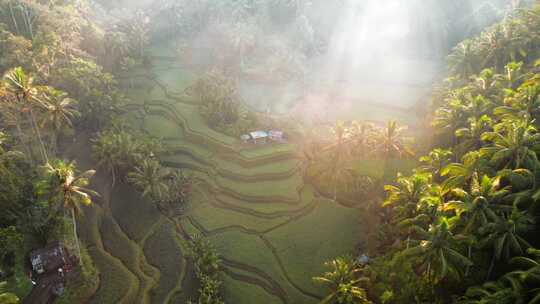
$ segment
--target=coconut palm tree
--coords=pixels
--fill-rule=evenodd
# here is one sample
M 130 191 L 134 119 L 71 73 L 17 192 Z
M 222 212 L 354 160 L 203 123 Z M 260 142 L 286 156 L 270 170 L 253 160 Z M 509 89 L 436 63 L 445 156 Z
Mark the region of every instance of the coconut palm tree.
M 518 121 L 522 120 L 526 122 L 531 122 L 540 115 L 540 84 L 526 84 L 519 88 L 517 92 L 513 91 L 507 92 L 508 95 L 505 99 L 505 105 L 494 109 L 494 114 L 504 120 Z
M 424 273 L 430 283 L 444 278 L 450 273 L 460 274 L 462 267 L 466 267 L 472 265 L 471 261 L 460 253 L 458 247 L 458 242 L 451 231 L 449 221 L 442 216 L 439 223 L 431 225 L 428 231 L 420 227 L 415 227 L 415 233 L 419 238 L 413 241 L 418 245 L 404 250 L 398 255 L 404 258 L 413 259 L 425 268 Z
M 414 155 L 412 151 L 409 147 L 403 134 L 407 127 L 399 126 L 396 121 L 388 121 L 386 127 L 382 129 L 374 135 L 375 146 L 375 150 L 381 154 L 384 161 L 384 169 L 383 169 L 386 181 L 395 176 L 389 176 L 392 174 L 390 164 L 391 159 L 396 158 L 401 158 Z
M 496 125 L 493 132 L 487 132 L 482 135 L 482 140 L 490 142 L 491 146 L 485 147 L 480 150 L 482 156 L 489 158 L 494 165 L 498 168 L 507 169 L 511 169 L 526 168 L 534 171 L 538 166 L 538 161 L 535 149 L 540 143 L 540 134 L 534 126 L 525 122 L 507 121 Z
M 507 201 L 511 202 L 519 208 L 523 207 L 524 203 L 534 203 L 540 199 L 540 190 L 536 186 L 537 182 L 534 173 L 527 169 L 517 169 L 513 170 L 505 169 L 498 172 L 498 177 L 505 182 L 508 183 L 512 191 L 507 197 Z M 532 204 L 527 207 L 532 207 Z
M 474 173 L 470 183 L 470 190 L 468 192 L 460 188 L 455 188 L 451 190 L 451 195 L 456 198 L 444 204 L 444 211 L 452 210 L 466 223 L 463 232 L 466 234 L 473 232 L 478 228 L 484 226 L 490 222 L 497 221 L 499 218 L 493 208 L 497 208 L 495 204 L 500 203 L 509 193 L 508 188 L 501 188 L 499 184 L 499 177 L 491 178 L 485 175 L 480 179 L 477 173 Z
M 429 152 L 427 156 L 423 156 L 419 159 L 421 163 L 420 172 L 431 172 L 434 181 L 440 182 L 441 178 L 441 172 L 443 168 L 447 166 L 450 162 L 452 154 L 452 150 L 444 149 L 437 148 Z
M 500 93 L 499 86 L 499 74 L 495 74 L 492 69 L 484 69 L 478 74 L 480 75 L 471 76 L 472 80 L 472 86 L 474 89 L 474 96 L 484 96 L 490 100 L 496 101 L 498 98 Z
M 512 258 L 510 261 L 511 264 L 516 265 L 521 269 L 510 272 L 507 276 L 515 277 L 521 281 L 529 286 L 534 286 L 537 288 L 530 288 L 527 290 L 530 294 L 531 292 L 529 304 L 540 303 L 540 288 L 538 288 L 540 281 L 540 250 L 531 248 L 526 251 L 531 257 L 524 257 L 526 256 Z
M 461 128 L 455 131 L 455 135 L 459 142 L 458 146 L 454 146 L 454 150 L 460 149 L 459 157 L 468 151 L 479 149 L 483 144 L 482 139 L 481 141 L 482 134 L 491 130 L 493 123 L 492 119 L 487 115 L 483 115 L 477 119 L 473 117 L 469 119 L 469 124 L 467 127 Z
M 488 304 L 492 303 L 503 304 L 522 304 L 526 303 L 524 298 L 523 287 L 517 279 L 509 276 L 504 276 L 496 282 L 487 282 L 480 286 L 475 286 L 468 289 L 467 290 L 464 298 L 457 302 L 461 304 Z
M 352 149 L 356 155 L 364 157 L 371 152 L 370 149 L 373 144 L 373 139 L 375 130 L 375 126 L 371 123 L 367 123 L 365 122 L 361 123 L 354 121 L 349 131 L 351 135 L 352 143 Z
M 167 191 L 164 196 L 163 200 L 172 203 L 185 203 L 189 198 L 193 190 L 195 183 L 192 177 L 184 173 L 184 171 L 179 170 L 175 170 L 166 177 L 167 181 Z
M 373 303 L 367 299 L 367 291 L 358 285 L 367 281 L 367 278 L 358 277 L 361 269 L 356 266 L 351 256 L 347 256 L 345 257 L 339 257 L 324 264 L 333 269 L 329 272 L 325 272 L 323 276 L 313 278 L 314 281 L 327 285 L 331 293 L 319 302 L 321 304 L 331 304 L 335 303 L 340 304 L 366 304 Z
M 477 151 L 471 151 L 463 156 L 462 159 L 463 163 L 452 163 L 448 165 L 441 170 L 441 176 L 447 177 L 442 184 L 443 188 L 447 191 L 457 187 L 462 187 L 468 183 L 475 173 L 478 174 L 489 173 L 492 171 L 489 165 L 489 161 L 481 157 L 481 153 Z
M 449 66 L 453 73 L 459 75 L 463 79 L 467 79 L 474 74 L 477 69 L 479 63 L 478 61 L 478 57 L 475 50 L 475 45 L 474 41 L 470 40 L 465 40 L 458 45 L 449 56 Z
M 23 109 L 25 109 L 25 105 L 16 98 L 6 87 L 5 82 L 0 82 L 0 99 L 4 100 L 0 104 L 0 110 L 2 113 L 3 122 L 3 126 L 6 127 L 15 126 L 17 133 L 17 138 L 25 150 L 25 153 L 29 160 L 33 166 L 33 158 L 31 153 L 30 145 L 27 134 L 23 131 L 23 127 L 24 117 Z
M 67 97 L 67 93 L 55 89 L 51 89 L 44 98 L 47 102 L 43 105 L 45 113 L 44 114 L 39 125 L 42 128 L 51 130 L 51 146 L 55 152 L 57 149 L 59 135 L 67 128 L 73 128 L 73 119 L 81 115 L 74 107 L 78 101 Z
M 100 133 L 98 137 L 92 140 L 94 144 L 92 146 L 92 156 L 97 162 L 99 167 L 101 167 L 110 172 L 112 179 L 112 185 L 114 186 L 117 176 L 123 176 L 123 173 L 129 168 L 139 163 L 144 158 L 141 152 L 141 143 L 134 138 L 131 134 L 126 131 L 119 129 L 114 129 Z
M 128 181 L 134 185 L 134 186 L 142 191 L 143 196 L 151 198 L 154 202 L 158 203 L 163 200 L 168 192 L 169 188 L 166 181 L 170 173 L 161 166 L 157 160 L 151 159 L 147 159 L 142 161 L 141 165 L 135 167 L 133 172 L 128 172 Z
M 382 153 L 384 159 L 388 159 L 392 157 L 396 157 L 400 158 L 404 156 L 411 155 L 413 154 L 407 145 L 403 133 L 407 128 L 403 126 L 399 126 L 396 121 L 388 121 L 385 128 L 381 129 L 379 133 L 375 135 L 375 138 L 377 145 L 376 149 Z
M 81 205 L 90 205 L 92 202 L 92 196 L 98 196 L 98 193 L 88 188 L 89 180 L 95 174 L 95 170 L 88 170 L 76 176 L 76 167 L 74 162 L 67 163 L 58 159 L 52 163 L 46 163 L 45 168 L 50 183 L 49 194 L 51 202 L 60 208 L 65 211 L 69 210 L 73 224 L 73 233 L 75 240 L 80 261 L 82 267 L 82 259 L 77 232 L 77 228 L 76 215 L 80 214 L 81 210 Z
M 25 73 L 21 67 L 17 67 L 8 71 L 4 76 L 4 82 L 8 91 L 10 91 L 17 99 L 19 103 L 25 105 L 23 111 L 28 113 L 30 123 L 38 139 L 40 146 L 42 155 L 44 162 L 48 162 L 48 156 L 44 145 L 42 139 L 39 128 L 37 125 L 33 109 L 38 105 L 43 106 L 46 104 L 39 97 L 43 92 L 44 87 L 34 85 L 32 76 Z
M 445 105 L 440 107 L 435 111 L 435 115 L 432 124 L 436 129 L 436 131 L 446 136 L 450 136 L 450 141 L 452 145 L 456 144 L 455 130 L 466 126 L 468 117 L 465 112 L 465 107 L 460 99 L 455 99 L 449 100 Z M 446 142 L 442 144 L 449 145 Z
M 409 177 L 404 177 L 398 176 L 396 185 L 386 185 L 384 188 L 388 193 L 387 199 L 382 204 L 383 207 L 392 206 L 394 214 L 393 217 L 395 222 L 400 222 L 406 219 L 416 217 L 420 202 L 427 192 L 429 188 L 429 184 L 430 178 L 429 174 L 424 174 L 416 173 Z
M 480 243 L 480 247 L 491 247 L 493 251 L 492 256 L 491 264 L 488 270 L 487 277 L 489 278 L 496 261 L 501 260 L 509 260 L 513 254 L 517 254 L 522 255 L 526 249 L 532 246 L 521 236 L 525 233 L 531 230 L 534 222 L 532 217 L 527 212 L 519 211 L 515 206 L 512 211 L 508 214 L 498 217 L 496 221 L 487 224 L 479 229 L 480 234 L 484 236 Z

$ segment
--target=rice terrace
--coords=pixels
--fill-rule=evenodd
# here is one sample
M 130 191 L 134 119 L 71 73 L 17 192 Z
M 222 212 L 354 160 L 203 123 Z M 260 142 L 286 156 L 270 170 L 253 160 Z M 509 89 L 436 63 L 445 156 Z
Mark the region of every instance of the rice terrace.
M 0 304 L 92 303 L 99 304 L 135 303 L 224 304 L 381 304 L 437 303 L 532 304 L 540 302 L 540 243 L 538 239 L 540 124 L 540 2 L 529 0 L 360 1 L 286 0 L 60 0 L 0 0 L 0 207 Z

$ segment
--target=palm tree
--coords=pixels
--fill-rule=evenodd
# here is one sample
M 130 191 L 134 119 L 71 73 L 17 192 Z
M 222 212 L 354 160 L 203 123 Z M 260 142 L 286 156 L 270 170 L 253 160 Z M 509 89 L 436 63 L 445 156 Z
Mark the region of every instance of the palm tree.
M 335 202 L 337 199 L 337 190 L 339 185 L 343 185 L 347 187 L 353 179 L 353 174 L 352 170 L 348 164 L 347 159 L 349 155 L 348 139 L 350 134 L 348 129 L 343 122 L 339 121 L 331 128 L 331 131 L 334 136 L 334 143 L 324 148 L 324 150 L 330 152 L 330 157 L 324 159 L 321 163 L 320 171 L 316 174 L 322 178 L 327 178 L 330 182 L 333 188 L 333 196 Z
M 354 178 L 354 173 L 352 169 L 347 163 L 345 159 L 341 158 L 329 159 L 330 164 L 324 167 L 330 169 L 323 172 L 322 176 L 328 176 L 331 184 L 333 188 L 333 197 L 334 201 L 337 201 L 337 196 L 339 184 L 340 185 L 344 186 L 348 191 L 348 187 Z
M 442 169 L 448 165 L 451 159 L 452 151 L 444 149 L 437 148 L 429 152 L 428 156 L 423 156 L 419 159 L 422 164 L 420 168 L 420 172 L 431 172 L 434 181 L 440 181 L 441 177 L 441 173 Z
M 387 199 L 382 204 L 383 207 L 392 206 L 394 214 L 394 221 L 399 222 L 406 219 L 415 217 L 421 201 L 429 189 L 429 184 L 430 178 L 429 174 L 424 174 L 416 173 L 409 177 L 404 177 L 398 176 L 397 183 L 396 185 L 386 185 L 384 188 L 388 193 Z
M 347 256 L 345 257 L 339 257 L 329 262 L 324 263 L 328 267 L 332 267 L 332 271 L 325 272 L 323 276 L 313 278 L 314 281 L 327 285 L 330 289 L 330 294 L 318 303 L 323 304 L 329 304 L 333 303 L 342 304 L 368 304 L 373 302 L 368 300 L 366 291 L 362 287 L 358 286 L 369 279 L 359 277 L 359 272 L 362 270 L 356 266 L 351 256 Z
M 490 178 L 484 174 L 480 180 L 477 173 L 475 173 L 470 183 L 470 191 L 468 192 L 460 188 L 454 188 L 451 192 L 452 196 L 457 198 L 444 204 L 444 211 L 452 210 L 456 212 L 457 216 L 466 222 L 463 232 L 467 234 L 480 227 L 482 227 L 491 222 L 497 221 L 499 218 L 493 209 L 495 204 L 500 203 L 509 193 L 508 188 L 501 188 L 499 184 L 499 178 Z
M 377 150 L 384 154 L 383 155 L 384 159 L 388 159 L 392 157 L 401 157 L 414 154 L 410 150 L 407 145 L 403 133 L 407 128 L 403 126 L 399 126 L 396 121 L 388 121 L 386 127 L 381 130 L 376 136 L 375 139 L 377 143 Z
M 489 282 L 485 283 L 481 286 L 475 286 L 467 289 L 464 299 L 462 299 L 457 303 L 464 304 L 489 304 L 493 303 L 502 304 L 525 304 L 524 297 L 523 288 L 519 281 L 509 276 L 503 276 L 498 282 Z
M 481 153 L 477 151 L 471 151 L 463 156 L 462 159 L 463 163 L 452 163 L 448 165 L 441 170 L 441 176 L 447 176 L 446 180 L 441 184 L 446 192 L 454 188 L 458 187 L 462 187 L 467 184 L 474 175 L 480 173 L 488 173 L 490 169 L 488 160 L 481 157 Z
M 184 171 L 179 170 L 175 170 L 166 177 L 167 181 L 167 191 L 164 196 L 163 200 L 170 203 L 185 203 L 189 198 L 192 192 L 195 185 L 194 181 L 192 177 L 184 173 Z
M 480 149 L 482 156 L 489 158 L 499 168 L 511 169 L 526 168 L 535 171 L 538 165 L 538 160 L 534 149 L 540 142 L 540 135 L 535 127 L 525 122 L 511 122 L 507 121 L 496 125 L 493 132 L 487 132 L 482 135 L 482 140 L 491 142 L 491 146 Z
M 487 115 L 483 115 L 477 119 L 473 117 L 469 119 L 469 126 L 467 127 L 461 128 L 455 131 L 455 135 L 458 139 L 460 141 L 459 145 L 454 147 L 455 151 L 459 148 L 460 151 L 459 156 L 463 155 L 463 152 L 479 149 L 483 144 L 481 138 L 483 133 L 490 131 L 493 123 L 491 118 Z
M 528 248 L 527 253 L 533 257 L 531 258 L 522 256 L 513 258 L 510 261 L 511 264 L 518 265 L 523 270 L 517 270 L 509 273 L 507 276 L 515 277 L 519 279 L 522 283 L 528 283 L 533 286 L 537 286 L 540 281 L 540 250 L 531 248 Z M 530 302 L 529 300 L 528 304 L 540 303 L 540 288 L 535 288 L 527 290 L 532 293 Z
M 540 198 L 540 190 L 536 186 L 537 182 L 534 173 L 527 169 L 517 169 L 513 170 L 505 169 L 498 172 L 499 178 L 510 185 L 512 192 L 508 196 L 508 201 L 514 202 L 512 203 L 519 208 L 522 207 L 523 203 L 537 202 Z M 530 205 L 531 208 L 533 205 Z
M 455 98 L 446 102 L 446 104 L 438 108 L 435 112 L 435 116 L 432 122 L 432 124 L 438 132 L 451 137 L 450 140 L 453 147 L 456 143 L 455 131 L 460 128 L 466 126 L 467 120 L 468 118 L 465 112 L 465 107 L 461 100 Z
M 112 185 L 114 186 L 117 176 L 122 174 L 127 169 L 139 163 L 144 158 L 141 152 L 141 143 L 134 138 L 131 134 L 125 131 L 120 128 L 107 131 L 99 134 L 97 138 L 92 140 L 94 144 L 92 146 L 92 155 L 95 160 L 97 160 L 98 166 L 101 167 L 110 172 L 112 179 Z
M 73 233 L 75 240 L 80 261 L 82 266 L 82 259 L 79 242 L 77 234 L 77 228 L 76 215 L 80 214 L 81 210 L 81 205 L 89 205 L 93 202 L 91 195 L 98 196 L 98 193 L 87 188 L 90 178 L 95 175 L 95 170 L 88 170 L 76 176 L 76 168 L 74 162 L 67 163 L 59 160 L 52 163 L 46 163 L 45 169 L 52 186 L 49 190 L 50 201 L 64 210 L 69 210 L 71 214 L 73 225 Z
M 442 217 L 438 224 L 434 224 L 426 231 L 420 227 L 415 227 L 415 231 L 420 239 L 414 241 L 419 244 L 404 250 L 400 253 L 400 257 L 408 258 L 412 258 L 418 261 L 425 268 L 424 272 L 429 282 L 433 282 L 433 280 L 442 279 L 446 277 L 449 273 L 454 273 L 459 274 L 462 267 L 466 267 L 472 265 L 471 261 L 457 250 L 458 243 L 451 231 L 450 224 L 446 218 Z
M 301 167 L 302 175 L 305 180 L 309 171 L 312 166 L 316 164 L 319 159 L 320 154 L 322 154 L 324 146 L 320 134 L 319 129 L 316 125 L 304 123 L 299 123 L 296 127 L 296 132 L 298 132 L 299 136 L 302 140 L 301 141 L 300 152 L 297 154 L 301 162 Z
M 366 156 L 373 143 L 373 139 L 375 128 L 374 124 L 368 123 L 360 123 L 356 121 L 352 123 L 352 127 L 350 128 L 351 138 L 353 142 L 353 149 L 356 155 L 358 155 L 362 157 Z
M 51 89 L 45 98 L 47 102 L 44 106 L 45 113 L 39 127 L 48 129 L 52 131 L 51 142 L 54 152 L 57 148 L 59 135 L 67 128 L 73 128 L 73 119 L 81 114 L 73 107 L 77 102 L 73 99 L 67 97 L 67 93 L 57 90 Z
M 468 79 L 468 77 L 474 74 L 477 69 L 478 65 L 478 58 L 474 47 L 475 45 L 474 41 L 470 40 L 465 40 L 457 46 L 449 57 L 449 64 L 450 68 L 454 73 L 458 75 L 463 79 Z
M 407 156 L 412 156 L 413 152 L 407 146 L 403 133 L 407 127 L 399 126 L 396 121 L 388 121 L 386 127 L 381 130 L 375 136 L 376 145 L 375 150 L 380 152 L 385 163 L 384 168 L 384 174 L 386 178 L 383 180 L 389 180 L 390 178 L 389 174 L 392 174 L 389 162 L 391 158 L 401 158 Z
M 483 69 L 478 76 L 472 76 L 473 84 L 475 91 L 476 96 L 484 96 L 489 99 L 492 98 L 495 100 L 500 96 L 496 96 L 501 92 L 498 89 L 499 79 L 499 75 L 494 73 L 492 69 Z
M 350 130 L 345 124 L 345 123 L 341 121 L 337 121 L 334 126 L 330 127 L 330 131 L 334 137 L 333 139 L 333 143 L 325 148 L 325 150 L 330 150 L 334 152 L 336 159 L 341 159 L 347 157 L 349 154 L 349 148 L 348 144 L 351 135 Z
M 532 247 L 521 235 L 531 230 L 534 222 L 532 218 L 528 213 L 520 211 L 515 206 L 511 213 L 498 217 L 496 221 L 487 224 L 479 230 L 480 234 L 485 236 L 480 242 L 480 246 L 483 247 L 490 246 L 493 251 L 491 264 L 488 270 L 487 277 L 489 277 L 496 261 L 504 259 L 507 260 L 511 258 L 513 254 L 523 254 L 525 249 Z
M 505 100 L 505 105 L 494 109 L 494 114 L 504 120 L 508 120 L 515 121 L 522 120 L 526 122 L 532 122 L 534 118 L 540 114 L 540 99 L 538 98 L 540 95 L 540 84 L 526 84 L 519 88 L 517 92 L 513 91 L 508 91 Z
M 0 97 L 3 101 L 0 105 L 0 109 L 2 113 L 3 123 L 4 127 L 15 126 L 17 133 L 17 138 L 19 142 L 24 147 L 26 156 L 29 158 L 31 164 L 33 165 L 33 158 L 31 152 L 30 143 L 27 138 L 27 134 L 23 132 L 22 124 L 24 119 L 23 114 L 23 109 L 25 109 L 24 103 L 19 101 L 6 87 L 5 82 L 0 82 Z
M 48 158 L 46 150 L 41 137 L 40 131 L 37 125 L 33 110 L 36 105 L 44 105 L 45 103 L 37 97 L 43 92 L 43 87 L 33 85 L 33 77 L 27 75 L 21 67 L 17 67 L 8 71 L 4 76 L 4 81 L 7 87 L 7 90 L 15 95 L 20 104 L 25 104 L 25 108 L 23 110 L 28 112 L 30 123 L 39 141 L 42 155 L 44 161 L 47 162 Z
M 158 203 L 162 201 L 169 189 L 166 180 L 170 173 L 162 167 L 159 162 L 153 159 L 147 159 L 142 162 L 140 166 L 136 166 L 133 172 L 128 172 L 128 181 L 142 191 L 143 196 L 151 198 L 154 202 Z

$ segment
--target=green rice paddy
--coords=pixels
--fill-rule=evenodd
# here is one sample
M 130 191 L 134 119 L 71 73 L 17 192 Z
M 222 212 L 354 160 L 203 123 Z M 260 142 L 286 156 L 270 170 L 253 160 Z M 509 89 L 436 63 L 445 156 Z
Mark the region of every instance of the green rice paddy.
M 88 209 L 80 231 L 99 272 L 100 285 L 91 303 L 185 303 L 187 299 L 195 299 L 197 289 L 185 247 L 186 240 L 196 235 L 203 235 L 216 247 L 223 260 L 223 292 L 227 303 L 238 304 L 265 303 L 288 304 L 317 303 L 322 297 L 321 288 L 312 281 L 312 277 L 324 273 L 324 261 L 355 251 L 364 236 L 358 209 L 344 207 L 322 196 L 309 184 L 305 184 L 300 172 L 294 144 L 271 144 L 252 147 L 242 146 L 239 140 L 209 128 L 191 101 L 183 102 L 180 93 L 195 77 L 179 67 L 157 60 L 153 77 L 147 77 L 148 87 L 144 92 L 138 91 L 125 117 L 133 128 L 164 139 L 165 150 L 159 157 L 164 166 L 187 169 L 198 181 L 194 195 L 185 213 L 174 217 L 165 217 L 157 211 L 152 203 L 143 199 L 129 186 L 118 184 L 113 191 L 107 208 L 98 206 Z M 367 174 L 381 172 L 378 168 L 365 169 Z M 362 164 L 354 164 L 361 170 Z

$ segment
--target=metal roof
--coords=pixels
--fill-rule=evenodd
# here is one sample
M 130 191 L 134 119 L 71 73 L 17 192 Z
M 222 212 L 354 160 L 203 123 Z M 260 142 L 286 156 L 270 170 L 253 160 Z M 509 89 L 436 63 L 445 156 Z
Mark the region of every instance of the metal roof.
M 249 133 L 252 138 L 255 139 L 268 137 L 268 133 L 265 131 L 254 131 Z

